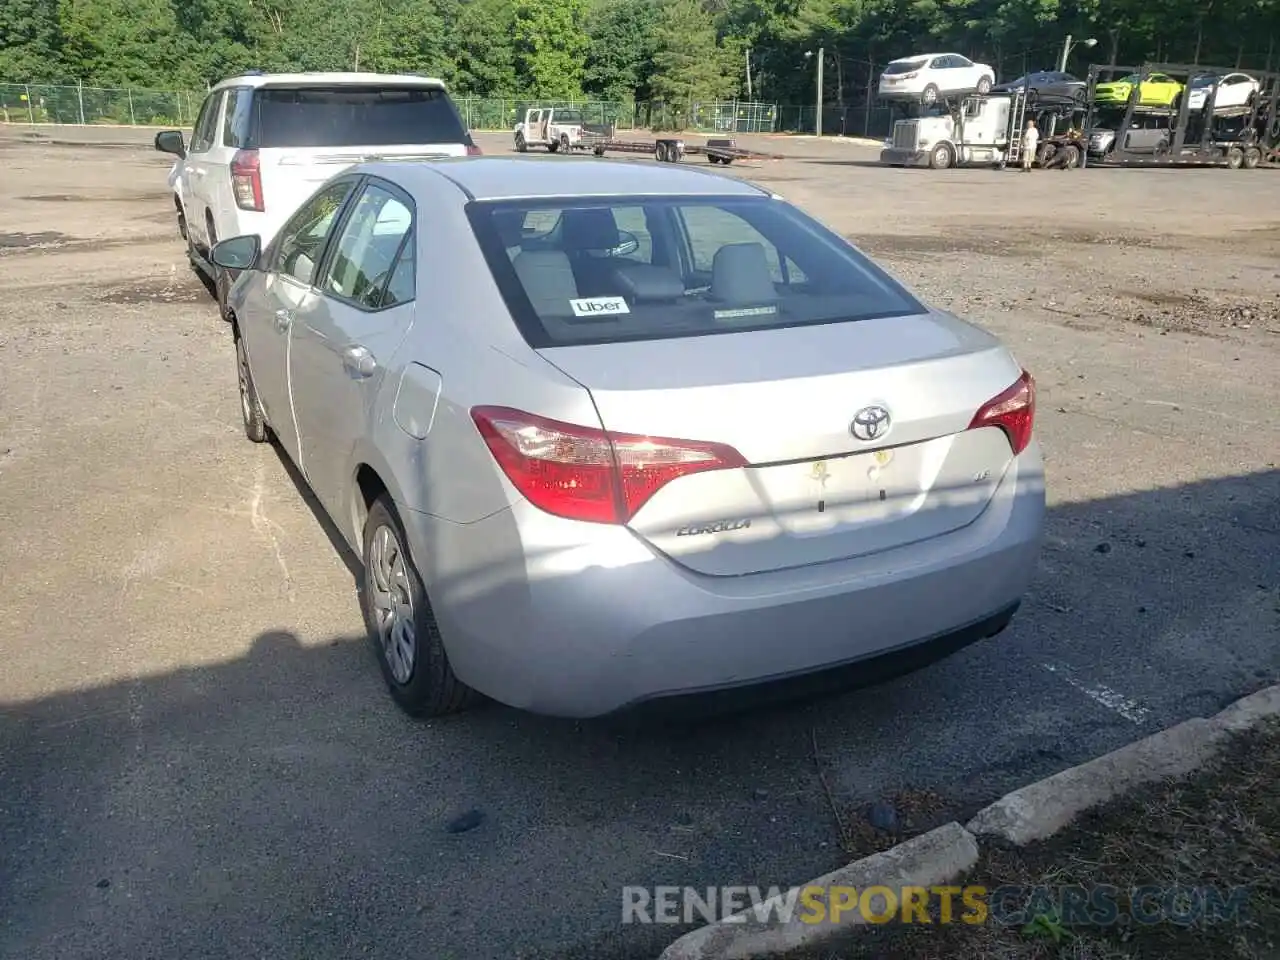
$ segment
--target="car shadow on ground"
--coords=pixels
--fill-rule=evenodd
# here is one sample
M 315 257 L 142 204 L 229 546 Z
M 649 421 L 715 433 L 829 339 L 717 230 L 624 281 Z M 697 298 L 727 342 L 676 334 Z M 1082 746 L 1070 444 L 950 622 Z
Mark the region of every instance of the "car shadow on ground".
M 1052 508 L 1041 571 L 1014 628 L 917 674 L 860 691 L 678 726 L 632 727 L 541 718 L 494 705 L 442 720 L 415 723 L 399 714 L 385 695 L 367 641 L 354 636 L 304 644 L 288 629 L 262 633 L 238 659 L 5 705 L 0 726 L 0 952 L 28 957 L 224 955 L 250 943 L 265 956 L 327 958 L 432 955 L 458 958 L 510 956 L 608 959 L 652 957 L 680 928 L 619 926 L 620 889 L 625 884 L 797 883 L 847 861 L 836 826 L 841 804 L 903 778 L 947 795 L 946 816 L 963 816 L 1007 790 L 1186 717 L 1206 714 L 1280 677 L 1280 469 Z M 1083 674 L 1091 669 L 1132 689 L 1128 718 Z M 1066 684 L 1040 666 L 1048 660 L 1083 677 Z

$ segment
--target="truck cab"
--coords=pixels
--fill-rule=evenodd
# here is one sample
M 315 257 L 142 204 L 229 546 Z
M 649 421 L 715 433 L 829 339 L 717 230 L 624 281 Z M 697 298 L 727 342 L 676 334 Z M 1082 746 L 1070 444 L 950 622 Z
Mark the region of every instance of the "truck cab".
M 891 138 L 886 142 L 880 157 L 882 163 L 899 166 L 926 166 L 943 169 L 960 164 L 1001 162 L 1008 151 L 1012 95 L 971 96 L 955 102 L 941 102 L 935 107 L 920 110 L 916 116 L 895 122 Z

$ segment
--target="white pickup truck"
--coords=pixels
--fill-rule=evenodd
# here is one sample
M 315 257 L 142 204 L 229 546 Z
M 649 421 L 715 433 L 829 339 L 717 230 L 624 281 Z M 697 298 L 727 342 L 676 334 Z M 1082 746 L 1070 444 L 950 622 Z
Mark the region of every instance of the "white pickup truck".
M 569 108 L 547 108 L 528 108 L 521 122 L 517 123 L 514 132 L 514 145 L 517 152 L 525 153 L 532 146 L 541 146 L 553 153 L 560 151 L 567 153 L 590 145 L 585 140 L 609 136 L 606 128 L 585 123 L 580 111 Z

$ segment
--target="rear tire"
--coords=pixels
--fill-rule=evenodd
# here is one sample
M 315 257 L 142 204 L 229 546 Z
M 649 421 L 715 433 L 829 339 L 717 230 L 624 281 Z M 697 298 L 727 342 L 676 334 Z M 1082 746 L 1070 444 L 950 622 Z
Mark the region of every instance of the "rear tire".
M 937 86 L 933 84 L 929 84 L 924 90 L 921 97 L 921 101 L 924 105 L 929 106 L 936 104 L 939 96 L 939 90 Z
M 984 95 L 989 93 L 992 87 L 992 80 L 988 77 L 984 76 L 979 79 L 976 89 L 978 93 Z
M 1227 150 L 1226 158 L 1227 168 L 1234 170 L 1239 169 L 1243 166 L 1245 157 L 1244 152 L 1237 147 L 1232 147 Z
M 428 596 L 407 546 L 408 539 L 391 498 L 384 494 L 373 503 L 364 527 L 362 557 L 364 565 L 360 586 L 361 609 L 390 696 L 406 714 L 416 717 L 437 717 L 461 711 L 478 700 L 479 695 L 456 677 L 452 670 Z
M 1259 166 L 1261 159 L 1261 151 L 1256 147 L 1249 147 L 1244 151 L 1243 160 L 1243 166 L 1247 169 L 1254 169 Z

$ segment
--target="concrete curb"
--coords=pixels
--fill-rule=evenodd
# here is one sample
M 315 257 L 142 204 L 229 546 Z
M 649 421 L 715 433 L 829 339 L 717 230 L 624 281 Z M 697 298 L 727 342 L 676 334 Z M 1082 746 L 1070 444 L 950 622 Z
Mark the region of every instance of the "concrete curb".
M 1280 715 L 1280 684 L 1241 699 L 1210 719 L 1194 718 L 1010 793 L 983 809 L 967 825 L 967 829 L 979 837 L 994 837 L 1020 846 L 1050 837 L 1073 822 L 1077 816 L 1145 783 L 1187 775 L 1211 760 L 1232 733 L 1242 732 L 1271 716 Z
M 663 952 L 659 960 L 745 960 L 756 957 L 767 957 L 833 938 L 839 931 L 868 923 L 856 907 L 833 923 L 827 916 L 821 923 L 804 923 L 797 893 L 807 887 L 821 887 L 825 890 L 836 886 L 857 888 L 858 893 L 873 886 L 885 886 L 896 892 L 905 886 L 927 887 L 947 883 L 973 868 L 980 854 L 974 837 L 958 824 L 953 822 L 900 844 L 887 851 L 864 858 L 788 892 L 787 897 L 797 894 L 795 913 L 788 922 L 761 922 L 759 917 L 770 918 L 770 909 L 784 898 L 777 897 L 696 930 L 680 938 Z
M 1190 774 L 1212 759 L 1231 737 L 1280 715 L 1280 684 L 1240 699 L 1210 718 L 1194 718 L 1015 791 L 980 811 L 965 827 L 953 822 L 809 882 L 773 899 L 688 933 L 667 947 L 658 960 L 746 960 L 770 957 L 805 946 L 816 945 L 868 923 L 856 906 L 836 921 L 803 923 L 799 897 L 806 887 L 824 887 L 822 902 L 828 903 L 825 889 L 887 887 L 896 893 L 903 887 L 928 887 L 949 883 L 971 870 L 980 857 L 979 838 L 994 838 L 1020 845 L 1053 836 L 1082 813 L 1145 783 Z M 787 922 L 776 919 L 775 907 L 790 897 L 797 908 Z

